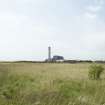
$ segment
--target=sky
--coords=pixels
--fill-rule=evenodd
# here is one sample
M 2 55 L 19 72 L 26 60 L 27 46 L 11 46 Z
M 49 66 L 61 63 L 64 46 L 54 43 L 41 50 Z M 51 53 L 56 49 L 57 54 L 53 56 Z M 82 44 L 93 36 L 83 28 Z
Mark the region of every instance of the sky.
M 76 59 L 101 60 L 105 60 L 105 6 L 105 1 L 103 0 L 1 0 L 0 3 L 0 60 L 43 60 L 47 58 L 48 54 L 48 46 L 52 46 L 52 55 L 61 55 L 65 57 L 65 59 Z

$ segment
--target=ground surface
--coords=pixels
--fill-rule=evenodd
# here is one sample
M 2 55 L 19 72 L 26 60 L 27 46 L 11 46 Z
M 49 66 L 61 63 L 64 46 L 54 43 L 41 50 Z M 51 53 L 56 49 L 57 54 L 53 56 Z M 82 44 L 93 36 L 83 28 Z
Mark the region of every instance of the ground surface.
M 38 63 L 28 63 L 24 62 L 22 63 L 0 63 L 0 105 L 105 105 L 105 74 L 104 72 L 101 78 L 103 78 L 101 80 L 97 80 L 97 81 L 88 79 L 88 69 L 91 64 L 86 63 L 70 64 L 58 64 Z M 104 68 L 105 68 L 105 64 L 102 64 Z

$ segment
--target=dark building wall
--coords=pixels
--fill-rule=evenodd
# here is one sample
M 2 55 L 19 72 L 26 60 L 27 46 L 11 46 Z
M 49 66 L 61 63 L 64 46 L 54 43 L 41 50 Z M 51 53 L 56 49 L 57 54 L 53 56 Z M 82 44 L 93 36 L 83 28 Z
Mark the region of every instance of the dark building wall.
M 64 60 L 64 58 L 65 57 L 56 55 L 55 56 L 54 55 L 52 59 L 53 61 L 60 60 Z

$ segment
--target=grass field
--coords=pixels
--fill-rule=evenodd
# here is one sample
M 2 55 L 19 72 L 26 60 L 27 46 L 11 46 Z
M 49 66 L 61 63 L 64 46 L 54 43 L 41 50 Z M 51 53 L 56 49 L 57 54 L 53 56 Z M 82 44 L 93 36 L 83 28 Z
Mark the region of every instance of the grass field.
M 100 80 L 89 80 L 88 77 L 88 69 L 91 64 L 87 63 L 69 64 L 65 64 L 61 63 L 57 64 L 45 63 L 26 63 L 22 62 L 24 63 L 0 63 L 0 105 L 105 105 L 105 74 L 104 72 Z M 105 64 L 102 64 L 104 68 L 105 68 Z

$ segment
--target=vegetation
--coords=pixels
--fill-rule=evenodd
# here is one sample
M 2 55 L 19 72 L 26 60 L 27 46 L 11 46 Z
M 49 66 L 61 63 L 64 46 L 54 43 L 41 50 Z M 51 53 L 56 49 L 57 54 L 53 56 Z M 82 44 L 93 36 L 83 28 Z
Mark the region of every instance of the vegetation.
M 88 69 L 90 66 L 90 64 L 44 64 L 24 63 L 1 63 L 0 66 L 0 105 L 105 105 L 105 87 L 104 72 L 102 78 L 100 81 L 94 80 L 89 80 L 88 77 Z
M 90 67 L 89 74 L 89 78 L 92 79 L 97 79 L 95 80 L 100 79 L 100 77 L 104 69 L 102 66 L 103 65 L 93 65 L 91 66 Z

